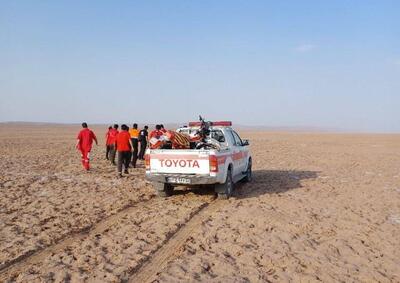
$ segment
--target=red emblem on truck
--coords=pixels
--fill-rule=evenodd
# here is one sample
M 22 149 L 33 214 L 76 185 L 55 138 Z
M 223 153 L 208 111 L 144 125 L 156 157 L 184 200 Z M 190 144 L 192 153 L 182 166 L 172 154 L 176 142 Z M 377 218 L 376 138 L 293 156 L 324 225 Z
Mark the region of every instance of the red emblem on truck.
M 178 167 L 185 168 L 183 167 L 195 168 L 199 168 L 199 164 L 197 160 L 193 160 L 177 159 L 160 159 L 161 167 Z

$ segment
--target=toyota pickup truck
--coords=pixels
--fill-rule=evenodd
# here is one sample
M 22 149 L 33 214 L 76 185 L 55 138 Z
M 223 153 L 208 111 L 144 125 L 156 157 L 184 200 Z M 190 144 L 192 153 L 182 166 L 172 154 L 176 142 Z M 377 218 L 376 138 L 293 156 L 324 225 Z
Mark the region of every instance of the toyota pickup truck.
M 238 134 L 231 128 L 232 122 L 213 122 L 209 128 L 208 137 L 219 144 L 218 149 L 147 149 L 145 157 L 146 174 L 146 178 L 152 182 L 155 189 L 160 196 L 166 197 L 173 194 L 174 187 L 179 186 L 190 186 L 207 185 L 214 186 L 216 192 L 219 198 L 225 199 L 230 197 L 234 188 L 234 184 L 240 181 L 247 182 L 251 181 L 252 175 L 252 158 L 249 149 L 249 144 L 248 140 L 242 140 Z M 198 131 L 199 127 L 195 123 L 185 127 L 177 129 L 177 132 L 188 134 Z

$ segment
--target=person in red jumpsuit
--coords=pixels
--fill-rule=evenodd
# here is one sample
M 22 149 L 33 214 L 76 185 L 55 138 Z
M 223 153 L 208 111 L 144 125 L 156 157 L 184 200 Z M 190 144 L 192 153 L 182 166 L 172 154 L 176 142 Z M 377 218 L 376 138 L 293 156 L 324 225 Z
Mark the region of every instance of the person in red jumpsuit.
M 156 125 L 154 130 L 150 132 L 149 137 L 149 139 L 153 138 L 153 137 L 158 139 L 165 133 L 162 130 L 162 129 L 161 125 Z
M 110 130 L 109 135 L 109 142 L 110 148 L 109 159 L 110 159 L 112 164 L 115 165 L 116 165 L 115 161 L 116 151 L 117 151 L 116 146 L 116 139 L 119 132 L 118 129 L 118 124 L 114 124 L 113 129 Z
M 85 123 L 82 123 L 82 128 L 83 128 L 79 133 L 77 137 L 77 139 L 76 148 L 81 151 L 82 157 L 82 164 L 85 170 L 89 171 L 90 167 L 89 162 L 89 158 L 90 152 L 92 148 L 93 141 L 95 141 L 96 145 L 98 145 L 98 142 L 96 137 L 93 131 L 88 128 L 87 123 L 83 122 Z
M 161 129 L 161 125 L 159 125 L 157 124 L 152 132 L 150 132 L 149 137 L 150 148 L 153 149 L 159 148 L 162 146 L 163 142 L 161 138 L 164 134 L 164 133 Z
M 109 157 L 111 149 L 111 134 L 110 136 L 112 129 L 111 125 L 108 129 L 108 130 L 105 136 L 106 140 L 106 159 L 109 160 Z
M 128 168 L 130 163 L 132 150 L 133 146 L 131 140 L 130 135 L 128 131 L 129 129 L 127 125 L 123 124 L 121 127 L 121 131 L 118 134 L 116 140 L 116 147 L 118 154 L 117 164 L 118 176 L 122 178 L 122 167 L 124 167 L 124 174 L 129 174 Z

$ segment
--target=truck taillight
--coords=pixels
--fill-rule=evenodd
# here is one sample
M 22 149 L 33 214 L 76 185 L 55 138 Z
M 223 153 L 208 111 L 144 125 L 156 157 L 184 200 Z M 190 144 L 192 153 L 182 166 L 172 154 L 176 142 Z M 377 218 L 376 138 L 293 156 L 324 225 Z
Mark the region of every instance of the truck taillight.
M 209 159 L 210 172 L 218 172 L 218 160 L 216 156 L 215 155 L 211 155 L 210 154 Z
M 150 156 L 151 155 L 147 154 L 145 156 L 145 166 L 146 170 L 150 170 Z

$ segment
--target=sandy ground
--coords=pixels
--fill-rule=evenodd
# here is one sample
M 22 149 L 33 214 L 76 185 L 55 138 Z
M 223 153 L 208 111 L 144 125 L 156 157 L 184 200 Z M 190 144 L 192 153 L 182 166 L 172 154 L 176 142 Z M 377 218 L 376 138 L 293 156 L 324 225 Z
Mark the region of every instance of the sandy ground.
M 228 200 L 214 200 L 212 191 L 180 189 L 173 197 L 166 199 L 156 197 L 150 184 L 144 180 L 144 168 L 133 169 L 128 177 L 118 179 L 114 168 L 104 158 L 104 128 L 94 128 L 102 145 L 94 148 L 92 156 L 93 172 L 85 173 L 80 166 L 80 157 L 74 148 L 75 136 L 79 128 L 72 126 L 26 126 L 0 125 L 0 254 L 0 282 L 135 282 L 139 278 L 159 282 L 317 282 L 400 282 L 400 135 L 302 134 L 298 133 L 242 132 L 242 136 L 250 139 L 254 162 L 254 179 L 252 183 L 237 185 L 234 197 Z

